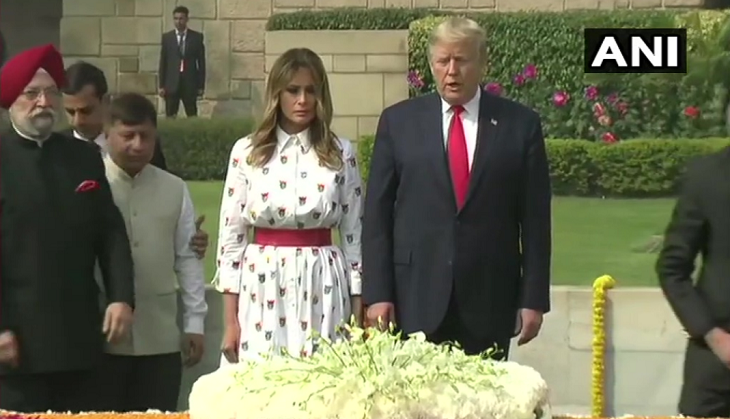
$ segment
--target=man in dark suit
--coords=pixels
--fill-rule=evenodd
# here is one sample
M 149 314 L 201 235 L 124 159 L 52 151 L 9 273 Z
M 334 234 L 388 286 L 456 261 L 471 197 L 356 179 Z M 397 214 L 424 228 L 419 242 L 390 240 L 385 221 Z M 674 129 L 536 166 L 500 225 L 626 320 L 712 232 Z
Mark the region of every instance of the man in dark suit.
M 186 115 L 190 117 L 197 116 L 197 99 L 203 95 L 205 86 L 206 69 L 204 35 L 187 27 L 189 16 L 189 9 L 183 6 L 178 6 L 173 11 L 173 16 L 175 29 L 162 35 L 159 65 L 159 95 L 165 99 L 166 113 L 167 117 L 176 117 L 179 110 L 179 104 L 182 99 Z
M 63 85 L 64 73 L 62 58 L 52 45 L 47 45 L 24 52 L 11 59 L 0 72 L 0 105 L 9 112 L 13 130 L 0 138 L 0 254 L 1 273 L 0 286 L 0 409 L 23 412 L 60 411 L 89 411 L 95 409 L 94 369 L 102 359 L 104 340 L 117 341 L 125 336 L 131 324 L 134 299 L 133 267 L 130 247 L 123 219 L 113 200 L 102 161 L 94 150 L 82 142 L 52 132 L 61 95 L 59 87 Z M 98 260 L 107 292 L 107 312 L 99 310 L 99 289 L 94 276 L 95 264 Z
M 730 178 L 730 149 L 725 149 L 714 154 L 700 158 L 689 165 L 684 183 L 664 236 L 664 242 L 656 267 L 662 289 L 675 314 L 689 336 L 685 357 L 683 384 L 679 402 L 680 414 L 690 417 L 730 417 L 730 189 L 725 181 Z M 695 270 L 695 260 L 702 254 L 702 270 L 695 284 L 692 277 Z
M 69 66 L 66 70 L 66 84 L 63 89 L 63 104 L 71 127 L 60 132 L 76 139 L 88 141 L 91 145 L 96 145 L 102 154 L 106 154 L 107 147 L 106 136 L 104 132 L 104 114 L 109 98 L 107 81 L 103 71 L 99 68 L 87 62 L 79 61 Z M 151 164 L 166 171 L 167 169 L 165 158 L 158 138 Z
M 86 141 L 100 151 L 102 155 L 107 155 L 107 141 L 104 129 L 104 119 L 107 109 L 109 98 L 107 81 L 101 69 L 89 63 L 81 61 L 69 66 L 66 70 L 66 84 L 63 89 L 63 104 L 68 118 L 71 123 L 72 127 L 60 132 L 70 137 Z M 200 228 L 204 220 L 202 215 L 196 222 L 198 229 L 191 242 L 191 246 L 201 259 L 203 258 L 207 249 L 209 240 L 208 233 Z M 166 171 L 168 170 L 163 152 L 158 137 L 155 143 L 154 153 L 150 164 Z
M 519 344 L 527 343 L 539 333 L 543 315 L 550 310 L 551 212 L 551 188 L 545 147 L 539 115 L 520 104 L 482 92 L 479 85 L 486 62 L 485 32 L 470 19 L 452 18 L 435 28 L 431 50 L 431 65 L 439 93 L 403 101 L 384 110 L 379 120 L 367 187 L 362 241 L 363 261 L 363 298 L 369 322 L 393 322 L 406 334 L 422 331 L 432 343 L 457 342 L 468 354 L 478 354 L 496 346 L 506 358 L 511 338 L 521 332 Z

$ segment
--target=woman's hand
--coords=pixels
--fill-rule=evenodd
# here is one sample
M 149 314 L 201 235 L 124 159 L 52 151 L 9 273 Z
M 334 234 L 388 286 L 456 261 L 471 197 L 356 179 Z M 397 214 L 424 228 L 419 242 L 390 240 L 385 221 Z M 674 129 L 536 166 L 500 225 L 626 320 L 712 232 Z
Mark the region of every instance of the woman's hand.
M 351 303 L 352 313 L 355 318 L 355 326 L 362 328 L 363 326 L 364 313 L 363 308 L 362 300 L 361 296 L 351 296 Z
M 224 356 L 229 363 L 238 363 L 239 359 L 239 353 L 241 329 L 237 321 L 235 324 L 227 324 L 225 327 L 221 350 Z

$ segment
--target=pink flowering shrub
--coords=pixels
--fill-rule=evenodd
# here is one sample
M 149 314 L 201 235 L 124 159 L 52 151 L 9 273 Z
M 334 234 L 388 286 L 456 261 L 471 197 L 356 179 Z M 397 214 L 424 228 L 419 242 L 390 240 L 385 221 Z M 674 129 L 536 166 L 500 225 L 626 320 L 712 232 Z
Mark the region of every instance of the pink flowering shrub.
M 539 67 L 535 64 L 527 64 L 519 73 L 515 74 L 506 82 L 491 80 L 483 82 L 483 89 L 490 94 L 507 97 L 535 109 L 542 117 L 545 133 L 549 138 L 586 139 L 611 144 L 630 138 L 696 138 L 724 135 L 723 114 L 727 99 L 727 92 L 720 88 L 706 85 L 693 86 L 677 85 L 670 83 L 640 84 L 627 78 L 619 85 L 610 86 L 588 85 L 577 91 L 556 86 L 540 77 Z M 408 80 L 412 95 L 423 94 L 435 90 L 435 86 L 428 86 L 417 72 L 410 72 Z

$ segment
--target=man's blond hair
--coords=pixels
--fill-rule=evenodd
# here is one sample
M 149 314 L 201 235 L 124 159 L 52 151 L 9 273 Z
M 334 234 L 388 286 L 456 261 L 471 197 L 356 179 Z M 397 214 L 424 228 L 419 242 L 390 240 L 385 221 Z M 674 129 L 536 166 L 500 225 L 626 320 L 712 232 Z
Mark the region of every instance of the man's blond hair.
M 475 21 L 464 17 L 453 17 L 444 21 L 435 27 L 431 34 L 429 42 L 430 50 L 438 43 L 453 43 L 467 41 L 473 42 L 476 46 L 480 62 L 486 64 L 487 50 L 486 33 L 482 27 Z

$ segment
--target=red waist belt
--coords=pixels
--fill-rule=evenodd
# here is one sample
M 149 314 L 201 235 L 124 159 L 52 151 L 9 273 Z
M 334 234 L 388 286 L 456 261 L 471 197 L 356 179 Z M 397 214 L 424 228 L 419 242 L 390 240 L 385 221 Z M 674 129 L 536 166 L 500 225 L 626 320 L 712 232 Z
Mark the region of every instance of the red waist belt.
M 254 244 L 266 246 L 293 247 L 326 247 L 332 245 L 332 231 L 329 229 L 300 229 L 296 230 L 290 229 L 278 229 L 254 228 Z

